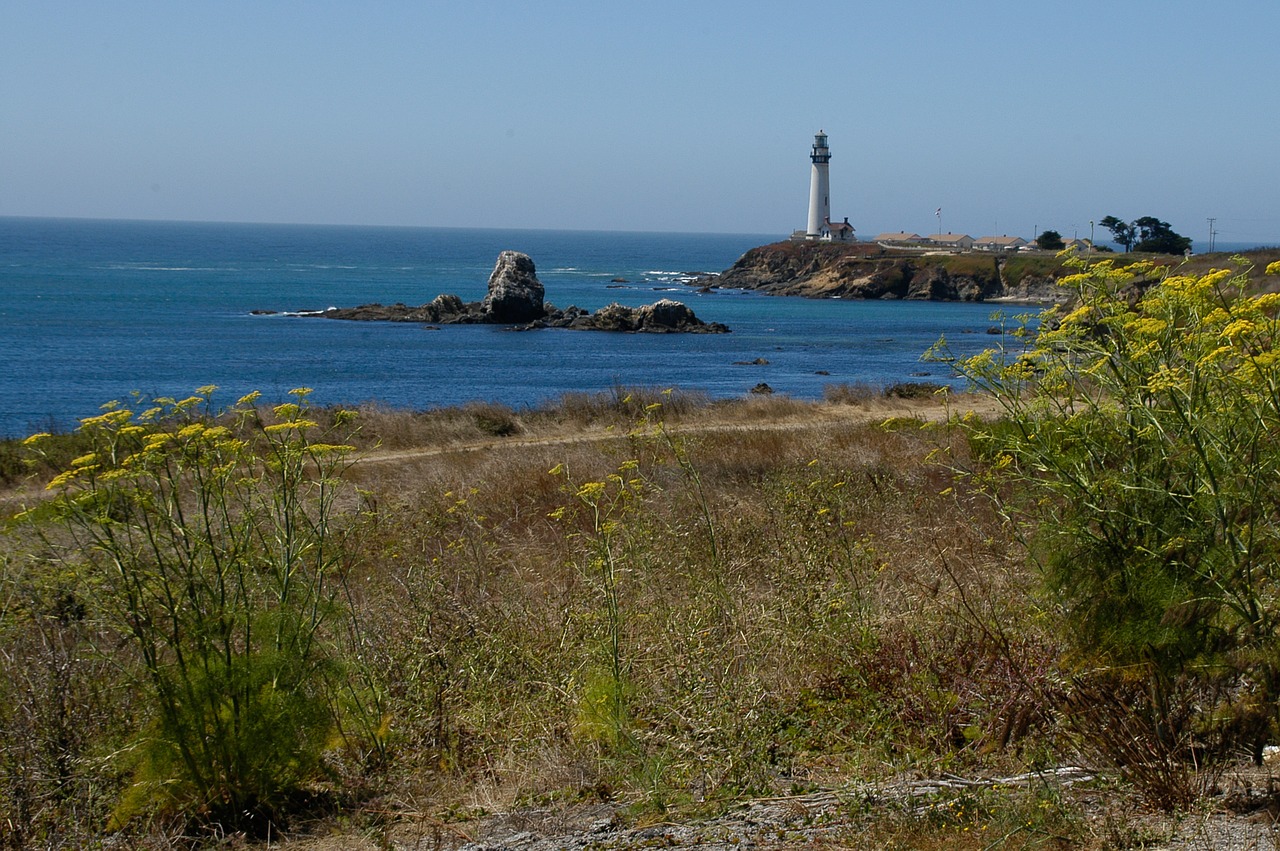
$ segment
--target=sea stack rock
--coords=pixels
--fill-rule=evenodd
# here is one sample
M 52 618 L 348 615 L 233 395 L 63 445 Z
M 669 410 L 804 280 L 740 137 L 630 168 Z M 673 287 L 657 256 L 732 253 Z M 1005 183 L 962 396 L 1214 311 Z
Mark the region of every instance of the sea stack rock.
M 545 293 L 543 284 L 538 280 L 534 263 L 528 255 L 516 251 L 506 250 L 500 253 L 488 283 L 488 291 L 481 304 L 482 312 L 488 317 L 486 321 L 498 323 L 528 323 L 545 317 L 544 297 Z

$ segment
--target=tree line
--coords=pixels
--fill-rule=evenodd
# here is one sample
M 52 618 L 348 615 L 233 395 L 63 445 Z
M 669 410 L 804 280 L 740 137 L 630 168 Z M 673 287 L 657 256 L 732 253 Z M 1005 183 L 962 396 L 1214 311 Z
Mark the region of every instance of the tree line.
M 1191 248 L 1192 240 L 1173 231 L 1169 223 L 1152 216 L 1141 217 L 1131 222 L 1126 222 L 1113 215 L 1108 215 L 1097 223 L 1112 233 L 1113 241 L 1124 247 L 1125 251 L 1165 254 L 1183 254 Z M 1043 250 L 1061 250 L 1065 244 L 1059 232 L 1047 229 L 1036 238 L 1036 245 Z

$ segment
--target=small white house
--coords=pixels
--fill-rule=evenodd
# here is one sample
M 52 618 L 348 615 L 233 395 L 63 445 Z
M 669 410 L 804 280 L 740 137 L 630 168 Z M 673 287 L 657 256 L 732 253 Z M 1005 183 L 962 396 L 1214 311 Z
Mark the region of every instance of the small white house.
M 974 241 L 974 248 L 978 250 L 995 252 L 1014 251 L 1029 243 L 1020 237 L 1003 236 L 984 236 Z
M 840 242 L 851 242 L 856 241 L 855 230 L 846 216 L 842 222 L 832 223 L 828 217 L 823 220 L 831 241 Z
M 892 233 L 882 233 L 875 237 L 875 242 L 885 244 L 921 244 L 925 239 L 916 233 L 898 232 Z
M 956 250 L 966 251 L 970 250 L 974 247 L 975 241 L 971 236 L 963 234 L 945 233 L 947 234 L 936 234 L 930 235 L 927 239 L 928 243 L 935 246 Z

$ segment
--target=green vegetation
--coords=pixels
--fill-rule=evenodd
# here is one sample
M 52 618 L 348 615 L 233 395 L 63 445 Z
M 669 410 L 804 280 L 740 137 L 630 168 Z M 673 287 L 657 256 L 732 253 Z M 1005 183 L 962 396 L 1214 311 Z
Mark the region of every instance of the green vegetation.
M 1110 214 L 1099 221 L 1099 225 L 1111 232 L 1115 242 L 1123 246 L 1127 252 L 1132 251 L 1156 254 L 1170 254 L 1179 255 L 1190 249 L 1192 240 L 1173 231 L 1168 223 L 1151 216 L 1146 216 L 1127 223 Z
M 1044 250 L 1060 250 L 1064 248 L 1065 244 L 1060 233 L 1053 230 L 1046 230 L 1036 237 L 1034 241 L 1037 248 Z
M 1006 280 L 1013 282 L 1018 282 L 1030 276 L 1055 279 L 1061 277 L 1066 270 L 1061 259 L 1053 255 L 1048 255 L 1032 253 L 1014 253 L 1002 259 L 1003 274 Z
M 207 388 L 186 400 L 163 399 L 141 413 L 114 403 L 101 415 L 84 420 L 79 431 L 91 446 L 47 485 L 54 496 L 22 516 L 40 544 L 29 568 L 38 583 L 57 577 L 63 607 L 101 617 L 102 626 L 131 645 L 135 661 L 125 681 L 141 689 L 150 712 L 125 761 L 133 776 L 114 817 L 120 823 L 141 812 L 191 811 L 231 825 L 269 819 L 313 774 L 339 720 L 334 680 L 341 657 L 329 643 L 328 622 L 341 620 L 344 558 L 334 523 L 341 458 L 351 447 L 310 439 L 317 426 L 298 402 L 275 407 L 275 423 L 265 424 L 247 396 L 215 422 L 210 413 Z M 25 440 L 39 458 L 47 434 Z
M 988 353 L 960 362 L 960 369 L 999 400 L 1006 416 L 992 424 L 971 422 L 968 429 L 987 464 L 974 473 L 1038 561 L 1066 622 L 1080 735 L 1162 807 L 1184 807 L 1198 797 L 1204 771 L 1246 749 L 1260 765 L 1263 745 L 1276 737 L 1280 708 L 1280 661 L 1274 639 L 1280 626 L 1280 533 L 1275 524 L 1280 504 L 1274 471 L 1280 463 L 1280 353 L 1274 346 L 1280 332 L 1280 295 L 1247 295 L 1248 271 L 1218 270 L 1201 276 L 1161 274 L 1146 263 L 1119 269 L 1106 260 L 1062 281 L 1076 296 L 1073 309 L 1014 353 Z
M 936 386 L 832 387 L 822 404 L 765 396 L 726 404 L 678 393 L 622 388 L 529 410 L 483 405 L 427 413 L 314 410 L 304 398 L 268 409 L 249 397 L 218 411 L 208 389 L 140 411 L 115 404 L 71 434 L 24 440 L 29 472 L 6 491 L 0 569 L 0 847 L 93 845 L 112 830 L 128 845 L 201 845 L 235 829 L 246 836 L 350 829 L 385 845 L 400 822 L 435 824 L 518 806 L 615 802 L 637 824 L 722 812 L 744 798 L 851 789 L 850 780 L 891 789 L 923 777 L 949 782 L 921 799 L 849 794 L 831 841 L 908 848 L 1134 848 L 1153 833 L 1134 802 L 1180 811 L 1199 804 L 1231 761 L 1280 738 L 1278 558 L 1280 387 L 1275 349 L 1280 295 L 1256 295 L 1247 269 L 1169 276 L 1156 265 L 1097 263 L 1064 280 L 1078 301 L 1046 319 L 1045 331 L 1007 330 L 1002 350 L 956 363 L 988 396 L 957 397 Z M 965 782 L 1079 763 L 1107 769 L 1102 808 L 1058 784 Z

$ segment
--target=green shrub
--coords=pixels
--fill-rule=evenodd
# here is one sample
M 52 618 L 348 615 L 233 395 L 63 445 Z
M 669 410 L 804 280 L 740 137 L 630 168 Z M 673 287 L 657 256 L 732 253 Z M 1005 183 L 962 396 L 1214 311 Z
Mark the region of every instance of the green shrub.
M 884 390 L 884 396 L 893 399 L 926 399 L 931 398 L 946 390 L 945 386 L 940 384 L 924 382 L 902 382 L 887 386 Z
M 482 434 L 492 437 L 505 437 L 517 434 L 522 430 L 515 412 L 508 406 L 498 404 L 477 402 L 466 405 L 464 409 L 473 419 L 477 428 Z
M 1108 671 L 1125 682 L 1142 681 L 1150 723 L 1130 725 L 1152 738 L 1152 749 L 1196 762 L 1226 756 L 1235 719 L 1263 711 L 1272 728 L 1252 722 L 1237 727 L 1256 755 L 1274 730 L 1280 691 L 1280 652 L 1274 640 L 1280 625 L 1280 441 L 1280 318 L 1280 295 L 1247 296 L 1248 269 L 1214 271 L 1200 276 L 1169 275 L 1145 262 L 1119 269 L 1106 260 L 1063 280 L 1077 298 L 1074 309 L 1016 351 L 991 351 L 957 362 L 957 369 L 1001 401 L 1008 421 L 992 426 L 972 418 L 967 426 L 990 464 L 978 479 L 1022 529 L 1069 624 L 1080 671 Z M 1122 770 L 1136 767 L 1124 754 L 1115 754 Z M 1167 806 L 1171 798 L 1156 790 L 1155 802 Z M 1189 703 L 1196 711 L 1173 712 L 1177 703 Z
M 162 399 L 142 413 L 112 403 L 104 414 L 84 420 L 78 432 L 91 446 L 48 485 L 54 498 L 24 515 L 42 534 L 47 549 L 77 582 L 81 598 L 93 602 L 136 652 L 138 678 L 151 713 L 129 757 L 134 781 L 115 813 L 118 824 L 141 812 L 180 812 L 247 826 L 268 824 L 315 775 L 335 729 L 333 680 L 341 661 L 326 639 L 329 624 L 341 616 L 343 554 L 337 527 L 337 500 L 346 488 L 336 478 L 349 447 L 311 438 L 318 426 L 307 417 L 306 390 L 293 391 L 299 400 L 274 407 L 275 423 L 264 422 L 254 405 L 256 393 L 241 399 L 216 425 L 209 404 L 210 387 L 185 400 Z M 38 434 L 25 441 L 38 452 L 51 438 Z M 349 432 L 348 418 L 337 417 L 338 428 Z

